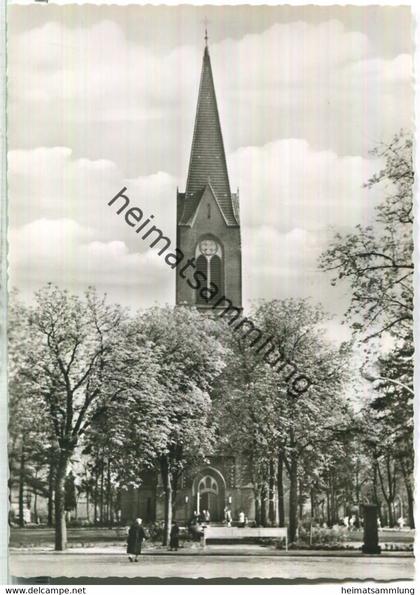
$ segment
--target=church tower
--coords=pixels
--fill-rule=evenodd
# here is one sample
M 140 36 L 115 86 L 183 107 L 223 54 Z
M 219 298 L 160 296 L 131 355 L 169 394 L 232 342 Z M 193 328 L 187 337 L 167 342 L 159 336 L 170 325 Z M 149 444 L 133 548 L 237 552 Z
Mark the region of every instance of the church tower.
M 220 122 L 206 35 L 206 42 L 204 53 L 191 152 L 185 193 L 177 193 L 177 248 L 182 251 L 186 259 L 194 258 L 195 271 L 194 276 L 195 281 L 189 283 L 179 275 L 176 276 L 176 304 L 194 306 L 204 311 L 213 308 L 225 308 L 231 303 L 234 307 L 242 308 L 241 273 L 241 247 L 239 213 L 239 195 L 231 193 Z

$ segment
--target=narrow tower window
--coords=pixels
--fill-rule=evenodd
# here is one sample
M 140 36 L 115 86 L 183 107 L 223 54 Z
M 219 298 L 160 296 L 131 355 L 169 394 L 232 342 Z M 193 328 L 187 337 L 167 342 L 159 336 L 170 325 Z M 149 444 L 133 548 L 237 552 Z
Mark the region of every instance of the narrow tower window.
M 196 303 L 199 305 L 208 305 L 209 303 L 201 294 L 201 290 L 205 287 L 214 290 L 213 284 L 217 287 L 218 291 L 217 295 L 213 297 L 211 301 L 217 301 L 224 291 L 223 274 L 223 260 L 222 249 L 219 243 L 209 236 L 201 240 L 198 244 L 196 250 L 197 271 L 201 272 L 206 276 L 207 284 L 201 283 L 201 287 L 196 290 Z
M 207 280 L 207 260 L 204 255 L 200 255 L 196 261 L 196 268 L 197 272 L 204 274 Z M 196 302 L 200 305 L 207 304 L 207 302 L 200 294 L 200 288 L 196 292 Z M 208 286 L 202 280 L 200 275 L 201 288 Z
M 215 297 L 219 298 L 221 294 L 222 290 L 222 264 L 221 259 L 217 254 L 211 258 L 210 263 L 210 278 L 211 282 L 217 286 L 218 290 L 218 295 Z

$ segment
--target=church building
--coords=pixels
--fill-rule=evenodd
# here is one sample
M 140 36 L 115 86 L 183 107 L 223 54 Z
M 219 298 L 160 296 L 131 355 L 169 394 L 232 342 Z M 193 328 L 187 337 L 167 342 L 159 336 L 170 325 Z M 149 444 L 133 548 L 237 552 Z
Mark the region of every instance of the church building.
M 197 271 L 201 271 L 207 277 L 208 287 L 212 282 L 217 287 L 221 296 L 227 296 L 234 307 L 242 309 L 241 243 L 239 205 L 239 195 L 231 190 L 215 91 L 209 52 L 206 38 L 194 129 L 185 193 L 177 192 L 177 246 L 187 258 L 195 258 Z M 224 507 L 230 507 L 234 521 L 242 510 L 251 522 L 255 517 L 253 486 L 247 481 L 243 463 L 238 457 L 215 456 L 197 472 L 183 477 L 176 496 L 176 518 L 181 521 L 189 519 L 195 511 L 209 510 L 211 521 L 220 522 L 224 519 Z M 128 520 L 140 515 L 145 522 L 164 520 L 164 493 L 159 474 L 150 473 L 144 480 L 143 487 L 126 492 L 122 499 L 122 518 Z M 192 288 L 177 274 L 176 279 L 176 304 L 196 307 L 204 313 L 211 307 L 201 295 L 199 290 Z M 211 302 L 217 302 L 217 296 Z

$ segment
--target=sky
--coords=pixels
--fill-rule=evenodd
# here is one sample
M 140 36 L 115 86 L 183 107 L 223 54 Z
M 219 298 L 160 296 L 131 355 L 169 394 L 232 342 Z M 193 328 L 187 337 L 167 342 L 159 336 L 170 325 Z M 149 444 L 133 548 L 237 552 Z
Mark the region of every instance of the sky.
M 374 209 L 383 196 L 384 187 L 363 188 L 365 182 L 384 165 L 369 151 L 402 129 L 413 129 L 412 24 L 409 7 L 187 6 L 75 6 L 32 5 L 10 7 L 8 17 L 9 269 L 10 285 L 18 287 L 26 298 L 49 280 L 78 293 L 92 284 L 116 301 L 134 309 L 175 301 L 175 276 L 155 250 L 151 250 L 106 204 L 125 185 L 132 204 L 155 216 L 155 224 L 175 241 L 176 188 L 185 189 L 204 44 L 204 19 L 208 20 L 209 46 L 232 192 L 239 186 L 242 234 L 244 304 L 263 298 L 309 297 L 322 303 L 329 312 L 340 316 L 350 300 L 346 286 L 331 287 L 327 275 L 317 269 L 317 259 L 336 231 L 344 232 L 373 222 Z

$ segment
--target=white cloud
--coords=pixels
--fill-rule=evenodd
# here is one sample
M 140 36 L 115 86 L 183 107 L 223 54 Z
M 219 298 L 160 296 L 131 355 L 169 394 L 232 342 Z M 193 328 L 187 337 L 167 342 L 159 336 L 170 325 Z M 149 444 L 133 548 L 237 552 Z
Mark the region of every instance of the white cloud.
M 52 220 L 40 219 L 17 228 L 12 228 L 9 232 L 9 265 L 10 285 L 20 287 L 25 295 L 49 281 L 78 292 L 92 285 L 108 293 L 116 300 L 134 307 L 143 307 L 156 302 L 172 301 L 171 287 L 174 274 L 155 250 L 148 249 L 143 254 L 130 252 L 125 242 L 115 240 L 106 242 L 96 240 L 97 232 L 68 219 Z
M 39 218 L 72 218 L 83 226 L 95 228 L 99 239 L 117 239 L 126 242 L 134 249 L 143 251 L 132 231 L 107 203 L 125 186 L 133 206 L 138 206 L 148 214 L 155 212 L 165 230 L 174 236 L 175 224 L 176 180 L 164 172 L 157 172 L 153 174 L 128 180 L 115 164 L 108 160 L 92 160 L 74 157 L 70 148 L 63 147 L 43 148 L 9 151 L 9 203 L 10 221 L 13 226 L 19 226 Z
M 185 175 L 190 144 L 201 63 L 202 48 L 189 45 L 178 46 L 170 52 L 161 51 L 158 41 L 154 46 L 129 40 L 123 27 L 109 21 L 102 21 L 89 26 L 67 27 L 55 21 L 15 35 L 9 41 L 9 106 L 12 146 L 67 145 L 82 154 L 95 158 L 105 156 L 123 168 L 125 175 L 132 177 L 159 170 Z M 331 149 L 340 154 L 366 155 L 368 149 L 403 126 L 410 126 L 412 115 L 412 75 L 411 56 L 403 54 L 385 58 L 375 55 L 366 33 L 348 31 L 337 19 L 317 24 L 310 24 L 300 21 L 273 25 L 263 32 L 212 44 L 210 49 L 225 139 L 228 147 L 262 145 L 279 138 L 306 138 L 315 148 Z
M 381 160 L 352 156 L 339 156 L 331 151 L 315 151 L 306 141 L 297 139 L 286 139 L 273 142 L 261 147 L 251 147 L 241 148 L 229 157 L 231 180 L 240 180 L 241 217 L 244 225 L 252 226 L 269 225 L 280 230 L 290 230 L 296 228 L 323 230 L 330 225 L 341 226 L 351 226 L 371 218 L 374 206 L 381 194 L 382 189 L 379 184 L 374 190 L 363 189 L 363 185 L 381 166 Z
M 244 299 L 246 303 L 262 298 L 269 299 L 295 297 L 308 297 L 317 302 L 325 304 L 327 310 L 333 313 L 342 313 L 346 300 L 346 287 L 334 288 L 334 300 L 331 300 L 331 287 L 327 276 L 318 269 L 317 260 L 322 250 L 326 248 L 328 241 L 327 235 L 324 230 L 313 231 L 300 228 L 295 228 L 287 232 L 282 232 L 269 225 L 258 227 L 245 227 L 243 231 L 243 277 Z
M 113 287 L 117 295 L 119 287 L 142 287 L 144 299 L 172 299 L 174 282 L 170 269 L 162 270 L 161 259 L 148 253 L 148 247 L 108 202 L 124 186 L 133 206 L 139 206 L 146 216 L 153 214 L 155 223 L 175 244 L 176 180 L 165 172 L 127 180 L 115 164 L 107 160 L 76 159 L 67 147 L 12 151 L 9 160 L 11 222 L 14 229 L 10 239 L 13 258 L 11 263 L 12 277 L 21 285 L 28 287 L 53 279 L 71 280 L 74 285 L 92 282 L 103 287 Z M 232 178 L 241 180 L 240 200 L 242 221 L 244 294 L 246 301 L 262 297 L 310 296 L 324 302 L 331 293 L 327 278 L 317 270 L 317 258 L 328 242 L 328 225 L 342 228 L 370 221 L 378 196 L 377 192 L 362 189 L 363 182 L 381 166 L 381 161 L 355 157 L 340 157 L 331 151 L 315 151 L 304 140 L 288 139 L 257 147 L 243 148 L 228 156 Z M 339 309 L 343 297 L 336 289 Z

